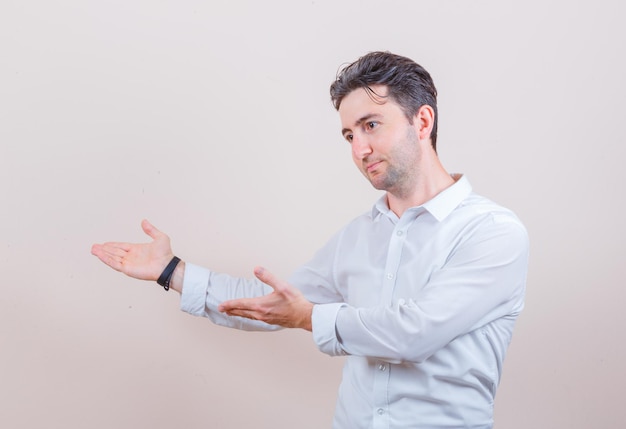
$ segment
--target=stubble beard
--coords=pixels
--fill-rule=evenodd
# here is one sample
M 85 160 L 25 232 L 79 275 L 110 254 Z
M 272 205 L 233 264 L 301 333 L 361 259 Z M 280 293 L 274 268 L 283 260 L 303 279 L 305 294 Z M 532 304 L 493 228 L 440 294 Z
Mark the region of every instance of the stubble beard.
M 373 177 L 368 176 L 368 179 L 374 188 L 380 190 L 393 194 L 399 197 L 403 197 L 409 194 L 412 188 L 409 176 L 405 170 L 396 166 L 387 163 L 387 167 L 384 172 L 380 172 Z
M 385 170 L 378 172 L 373 175 L 364 171 L 365 175 L 375 189 L 386 191 L 400 197 L 406 196 L 413 191 L 415 171 L 417 166 L 407 162 L 407 158 L 416 154 L 411 154 L 418 142 L 414 131 L 411 127 L 407 133 L 405 142 L 401 145 L 386 158 L 381 160 Z

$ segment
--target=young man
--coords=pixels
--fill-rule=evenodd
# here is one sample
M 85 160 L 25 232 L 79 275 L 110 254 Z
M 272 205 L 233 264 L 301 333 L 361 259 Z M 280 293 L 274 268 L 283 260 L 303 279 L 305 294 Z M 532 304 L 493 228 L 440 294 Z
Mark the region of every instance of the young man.
M 372 52 L 343 69 L 331 87 L 331 98 L 340 115 L 343 136 L 351 144 L 354 163 L 375 188 L 386 191 L 372 210 L 354 219 L 285 282 L 259 266 L 255 269 L 256 279 L 237 279 L 177 260 L 173 255 L 168 237 L 146 221 L 141 226 L 154 241 L 146 244 L 108 243 L 93 246 L 92 253 L 112 268 L 139 279 L 156 280 L 181 293 L 181 309 L 192 314 L 207 317 L 216 323 L 240 329 L 267 330 L 283 327 L 308 329 L 322 353 L 347 356 L 335 413 L 334 428 L 490 428 L 493 424 L 493 403 L 505 355 L 516 319 L 523 307 L 528 256 L 527 232 L 514 213 L 474 193 L 466 177 L 447 173 L 436 154 L 437 119 L 436 90 L 429 73 L 410 59 L 386 52 Z

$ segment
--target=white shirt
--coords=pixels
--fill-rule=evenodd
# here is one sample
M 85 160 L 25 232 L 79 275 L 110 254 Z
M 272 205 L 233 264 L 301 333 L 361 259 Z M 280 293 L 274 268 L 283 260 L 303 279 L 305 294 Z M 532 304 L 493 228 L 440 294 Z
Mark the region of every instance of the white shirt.
M 312 317 L 313 337 L 320 351 L 333 356 L 347 356 L 333 423 L 334 429 L 425 428 L 490 428 L 493 424 L 493 403 L 505 353 L 511 339 L 514 323 L 523 306 L 528 258 L 528 238 L 525 228 L 512 212 L 472 192 L 469 182 L 462 176 L 457 182 L 423 205 L 409 209 L 399 219 L 387 206 L 386 197 L 382 197 L 371 211 L 356 218 L 332 238 L 313 258 L 290 277 L 289 282 L 300 289 L 315 305 Z M 226 316 L 216 310 L 220 302 L 228 299 L 265 295 L 272 290 L 255 279 L 237 279 L 186 263 L 181 309 L 195 315 L 204 316 L 221 325 L 250 330 L 279 328 L 255 321 Z

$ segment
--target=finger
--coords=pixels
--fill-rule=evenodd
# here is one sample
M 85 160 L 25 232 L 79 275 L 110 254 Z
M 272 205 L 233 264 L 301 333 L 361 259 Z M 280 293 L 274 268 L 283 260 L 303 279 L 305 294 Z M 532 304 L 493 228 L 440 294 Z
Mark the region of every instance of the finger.
M 92 250 L 96 247 L 101 249 L 105 251 L 111 251 L 114 249 L 118 249 L 122 251 L 126 252 L 130 251 L 133 245 L 131 243 L 119 242 L 105 242 L 107 243 L 99 244 L 94 244 L 94 246 L 92 246 Z
M 280 279 L 272 273 L 264 268 L 259 266 L 260 267 L 255 267 L 254 272 L 255 276 L 262 282 L 267 284 L 271 287 L 276 291 L 284 290 L 286 283 Z
M 226 312 L 228 313 L 234 311 L 248 311 L 252 310 L 252 299 L 248 298 L 240 299 L 231 300 L 223 302 L 217 307 L 220 312 Z
M 235 310 L 224 312 L 229 316 L 234 316 L 241 317 L 253 320 L 259 320 L 256 313 L 244 310 L 234 309 Z
M 121 271 L 122 267 L 122 257 L 116 255 L 109 252 L 101 245 L 93 245 L 92 248 L 91 253 L 100 259 L 104 263 L 110 267 L 117 271 Z
M 115 254 L 111 251 L 115 248 L 110 247 L 105 244 L 104 245 L 100 244 L 95 244 L 92 246 L 91 253 L 94 255 L 100 258 L 113 256 Z
M 102 245 L 103 250 L 111 253 L 120 254 L 125 254 L 132 250 L 132 248 L 136 246 L 130 243 L 116 242 L 107 242 Z
M 149 236 L 154 239 L 156 239 L 162 235 L 162 234 L 164 234 L 151 224 L 148 220 L 144 219 L 141 224 L 143 231 Z
M 117 246 L 103 246 L 102 248 L 102 252 L 107 254 L 112 257 L 119 258 L 117 259 L 122 259 L 128 254 L 127 250 Z
M 93 244 L 91 248 L 91 254 L 95 256 L 98 256 L 102 249 L 102 245 L 100 244 Z

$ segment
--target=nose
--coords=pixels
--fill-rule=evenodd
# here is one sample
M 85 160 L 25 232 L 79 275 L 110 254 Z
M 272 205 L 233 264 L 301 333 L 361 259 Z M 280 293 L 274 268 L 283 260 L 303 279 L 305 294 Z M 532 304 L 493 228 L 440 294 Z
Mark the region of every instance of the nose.
M 372 153 L 372 148 L 368 138 L 362 135 L 358 135 L 355 133 L 352 140 L 351 145 L 353 156 L 355 159 L 362 160 Z

